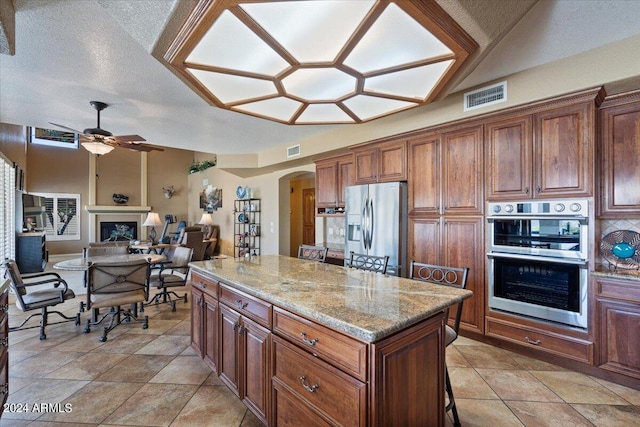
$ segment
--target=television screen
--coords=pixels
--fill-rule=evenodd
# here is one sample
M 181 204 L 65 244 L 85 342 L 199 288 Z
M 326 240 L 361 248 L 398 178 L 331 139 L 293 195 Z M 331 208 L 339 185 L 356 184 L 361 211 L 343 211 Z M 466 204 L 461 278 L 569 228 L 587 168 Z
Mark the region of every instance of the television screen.
M 39 196 L 28 194 L 23 194 L 22 198 L 23 206 L 23 216 L 24 228 L 28 231 L 35 231 L 44 230 L 46 221 L 46 198 Z

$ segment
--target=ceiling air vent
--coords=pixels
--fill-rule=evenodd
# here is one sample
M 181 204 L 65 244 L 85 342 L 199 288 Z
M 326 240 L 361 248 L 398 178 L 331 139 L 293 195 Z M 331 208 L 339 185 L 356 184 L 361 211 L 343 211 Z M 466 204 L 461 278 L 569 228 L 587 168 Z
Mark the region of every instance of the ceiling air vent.
M 464 111 L 467 111 L 506 101 L 507 97 L 507 82 L 505 81 L 499 83 L 476 90 L 464 94 Z
M 287 158 L 295 157 L 296 156 L 300 155 L 300 144 L 293 146 L 287 148 Z

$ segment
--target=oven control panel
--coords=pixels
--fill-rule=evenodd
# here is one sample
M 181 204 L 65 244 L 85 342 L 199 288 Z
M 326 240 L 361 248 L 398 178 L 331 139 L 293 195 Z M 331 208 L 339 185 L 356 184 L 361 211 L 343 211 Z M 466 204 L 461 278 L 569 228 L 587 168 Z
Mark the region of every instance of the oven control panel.
M 560 216 L 583 217 L 588 217 L 588 200 L 579 199 L 577 200 L 562 200 L 540 201 L 512 202 L 494 202 L 488 204 L 488 211 L 490 216 Z

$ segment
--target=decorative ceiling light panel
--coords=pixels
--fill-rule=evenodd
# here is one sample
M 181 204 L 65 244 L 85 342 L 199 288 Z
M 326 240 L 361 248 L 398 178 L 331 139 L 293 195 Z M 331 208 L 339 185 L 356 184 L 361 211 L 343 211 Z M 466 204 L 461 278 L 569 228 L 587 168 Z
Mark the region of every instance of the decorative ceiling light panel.
M 202 96 L 218 107 L 288 124 L 360 123 L 431 102 L 440 94 L 467 57 L 476 49 L 477 45 L 433 0 L 344 0 L 284 1 L 200 0 L 165 55 L 165 59 Z

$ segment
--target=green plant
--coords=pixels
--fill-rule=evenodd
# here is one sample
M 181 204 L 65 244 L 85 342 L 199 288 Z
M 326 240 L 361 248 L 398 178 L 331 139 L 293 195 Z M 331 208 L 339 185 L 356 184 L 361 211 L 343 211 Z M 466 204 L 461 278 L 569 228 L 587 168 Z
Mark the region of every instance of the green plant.
M 198 172 L 203 171 L 211 167 L 217 166 L 216 165 L 216 161 L 215 159 L 213 160 L 204 160 L 201 162 L 194 162 L 190 165 L 189 170 L 189 174 L 192 174 Z

